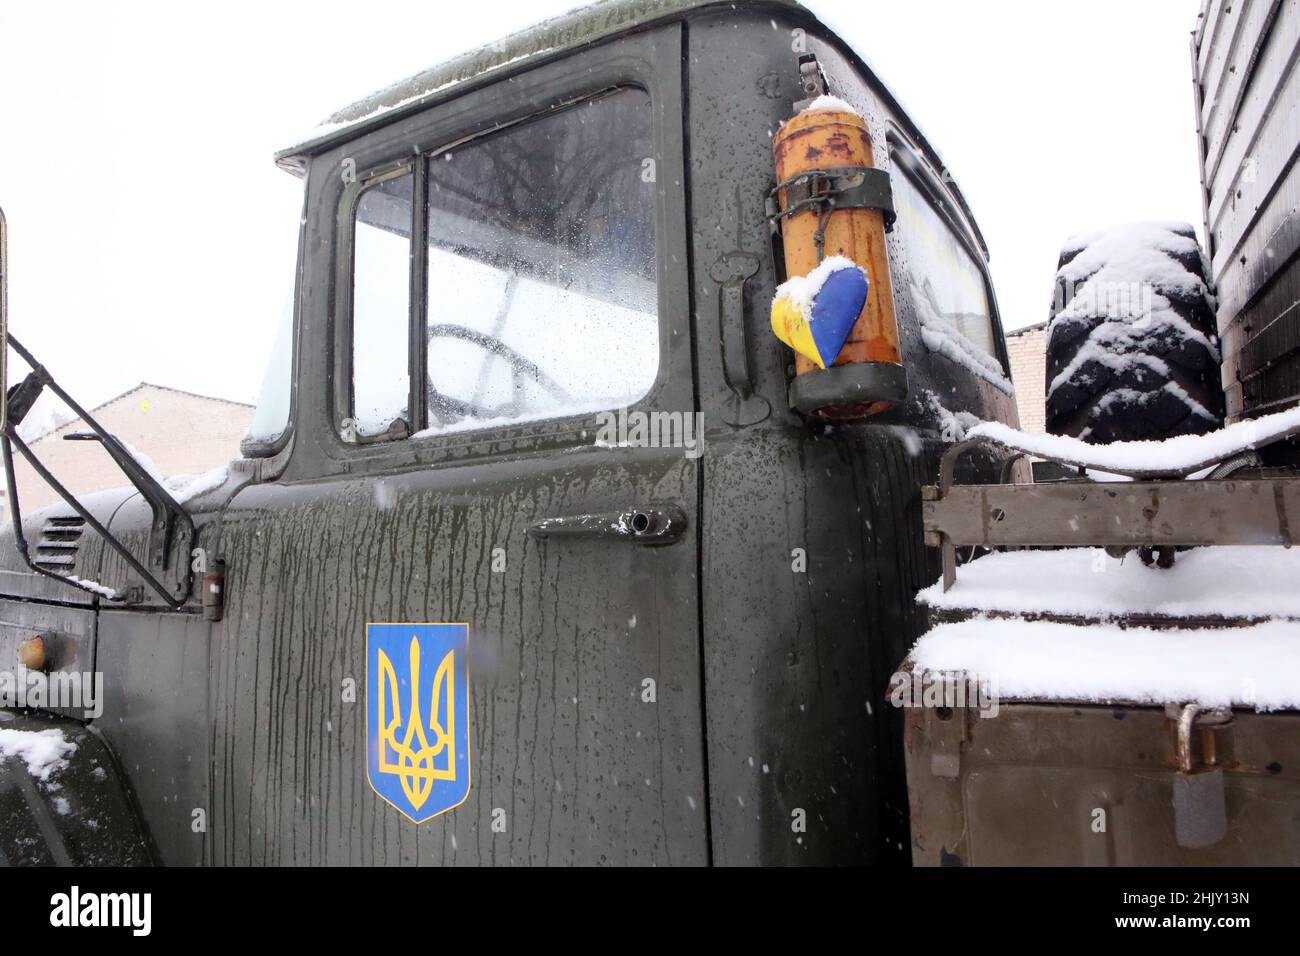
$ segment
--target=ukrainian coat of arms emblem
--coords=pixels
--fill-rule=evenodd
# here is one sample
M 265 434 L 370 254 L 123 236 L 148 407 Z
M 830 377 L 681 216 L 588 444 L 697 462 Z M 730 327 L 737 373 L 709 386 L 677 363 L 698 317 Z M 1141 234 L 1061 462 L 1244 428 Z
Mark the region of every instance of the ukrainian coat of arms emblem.
M 414 822 L 419 824 L 464 802 L 470 790 L 470 761 L 468 624 L 458 623 L 373 623 L 367 625 L 367 703 L 368 781 L 378 795 Z

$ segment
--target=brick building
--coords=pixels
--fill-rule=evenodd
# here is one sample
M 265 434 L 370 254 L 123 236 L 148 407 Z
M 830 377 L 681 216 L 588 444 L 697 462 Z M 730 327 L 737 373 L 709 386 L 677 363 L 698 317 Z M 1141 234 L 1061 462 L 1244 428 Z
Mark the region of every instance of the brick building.
M 254 406 L 146 383 L 141 384 L 90 411 L 102 427 L 153 461 L 162 476 L 203 473 L 239 457 L 239 442 L 249 428 Z M 63 435 L 88 430 L 80 419 L 60 426 L 30 443 L 39 460 L 75 495 L 128 485 L 129 481 L 97 442 L 65 441 Z M 59 500 L 57 496 L 15 449 L 15 475 L 21 508 L 25 514 Z M 0 480 L 0 496 L 7 494 Z M 3 514 L 8 517 L 7 500 Z
M 1046 322 L 1041 322 L 1006 334 L 1006 339 L 1021 426 L 1024 432 L 1041 433 L 1045 431 L 1045 358 Z

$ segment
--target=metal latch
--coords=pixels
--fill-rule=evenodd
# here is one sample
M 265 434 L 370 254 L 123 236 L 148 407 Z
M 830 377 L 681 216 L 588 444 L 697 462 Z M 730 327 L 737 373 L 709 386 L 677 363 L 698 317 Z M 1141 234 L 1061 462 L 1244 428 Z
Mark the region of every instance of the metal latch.
M 1219 842 L 1227 832 L 1225 783 L 1216 734 L 1232 723 L 1233 714 L 1230 708 L 1202 709 L 1199 704 L 1189 703 L 1176 712 L 1176 750 L 1178 769 L 1174 779 L 1173 802 L 1176 841 L 1181 848 L 1204 848 Z M 1200 759 L 1198 763 L 1193 749 L 1197 737 L 1200 743 Z

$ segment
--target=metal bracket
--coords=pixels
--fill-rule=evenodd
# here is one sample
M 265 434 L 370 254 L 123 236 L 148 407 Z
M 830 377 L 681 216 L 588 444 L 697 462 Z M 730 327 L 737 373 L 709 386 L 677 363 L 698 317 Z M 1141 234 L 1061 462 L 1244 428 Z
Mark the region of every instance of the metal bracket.
M 856 166 L 808 170 L 772 188 L 765 201 L 765 212 L 774 234 L 782 219 L 808 211 L 815 211 L 820 219 L 815 237 L 819 262 L 824 256 L 824 236 L 831 214 L 837 210 L 852 209 L 877 209 L 881 211 L 886 232 L 892 231 L 896 216 L 889 173 L 880 167 Z
M 1214 733 L 1231 725 L 1235 719 L 1232 709 L 1226 707 L 1206 709 L 1195 703 L 1189 703 L 1181 706 L 1173 704 L 1166 705 L 1166 716 L 1175 722 L 1176 732 L 1176 754 L 1179 771 L 1189 774 L 1196 769 L 1192 743 L 1192 729 L 1201 729 L 1201 759 L 1205 766 L 1219 766 L 1218 752 L 1214 740 Z
M 796 113 L 800 112 L 812 103 L 816 99 L 828 92 L 826 78 L 814 54 L 804 53 L 798 58 L 800 88 L 804 98 L 793 103 L 793 108 Z
M 938 485 L 922 488 L 924 543 L 942 548 L 944 591 L 955 583 L 955 546 L 1125 546 L 1292 545 L 1293 523 L 1300 514 L 1300 478 L 1102 482 L 1075 480 L 1030 484 L 955 485 L 954 475 L 957 458 L 978 444 L 999 444 L 978 438 L 951 446 L 941 461 Z
M 823 369 L 814 369 L 795 377 L 790 383 L 788 390 L 788 407 L 804 414 L 824 414 L 827 409 L 858 406 L 865 407 L 881 401 L 896 404 L 905 400 L 908 391 L 907 372 L 903 365 L 886 362 L 862 362 Z
M 964 706 L 950 707 L 945 705 L 935 708 L 926 707 L 926 723 L 932 748 L 930 769 L 933 776 L 953 781 L 960 780 L 962 755 L 970 739 L 970 709 Z M 963 698 L 969 700 L 971 678 L 968 674 L 948 673 L 919 674 L 913 669 L 912 679 L 943 681 L 945 698 L 954 700 L 959 682 L 966 685 L 962 692 Z

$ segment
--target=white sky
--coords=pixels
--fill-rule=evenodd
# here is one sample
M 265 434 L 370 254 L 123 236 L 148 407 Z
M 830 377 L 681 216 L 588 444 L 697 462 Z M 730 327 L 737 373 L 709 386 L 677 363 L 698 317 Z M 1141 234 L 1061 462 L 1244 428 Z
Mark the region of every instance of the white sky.
M 143 380 L 238 400 L 255 398 L 275 324 L 291 291 L 301 182 L 274 166 L 270 155 L 330 112 L 388 83 L 574 5 L 574 0 L 523 0 L 339 2 L 107 3 L 0 0 L 0 198 L 10 226 L 11 328 L 85 405 L 94 405 Z M 974 3 L 964 0 L 813 0 L 811 4 L 870 61 L 927 133 L 961 186 L 989 244 L 996 293 L 1008 330 L 1044 319 L 1061 240 L 1074 231 L 1134 219 L 1184 219 L 1202 231 L 1189 46 L 1201 0 L 1111 0 Z

